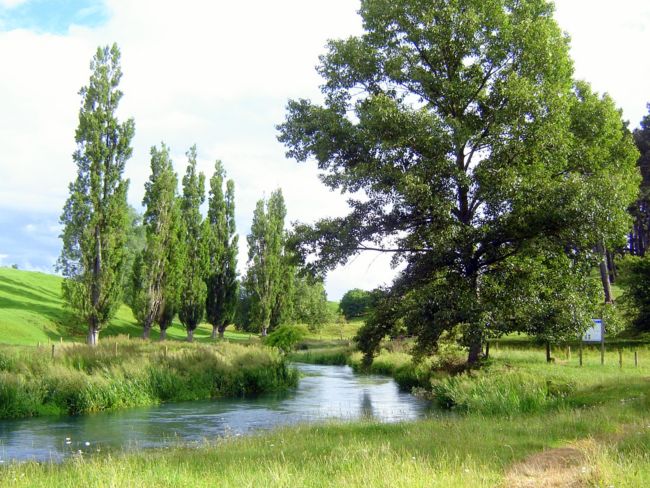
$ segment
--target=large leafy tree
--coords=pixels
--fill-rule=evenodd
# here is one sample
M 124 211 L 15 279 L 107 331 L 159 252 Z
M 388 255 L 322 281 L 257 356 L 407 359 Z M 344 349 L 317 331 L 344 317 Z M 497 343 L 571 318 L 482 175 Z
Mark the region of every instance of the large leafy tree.
M 91 73 L 89 84 L 81 89 L 82 104 L 75 139 L 77 147 L 72 157 L 77 166 L 77 178 L 69 186 L 70 194 L 59 222 L 65 227 L 62 233 L 63 246 L 57 265 L 65 278 L 62 287 L 64 301 L 88 326 L 87 342 L 92 345 L 97 343 L 99 330 L 111 320 L 121 302 L 126 239 L 129 229 L 127 197 L 128 181 L 123 178 L 124 167 L 132 152 L 131 141 L 134 134 L 134 123 L 132 119 L 120 123 L 115 114 L 123 94 L 118 88 L 122 72 L 120 66 L 120 52 L 116 44 L 98 49 L 90 65 Z
M 553 5 L 545 0 L 361 0 L 364 35 L 331 42 L 318 70 L 323 77 L 323 106 L 305 100 L 289 101 L 287 119 L 279 128 L 289 155 L 300 161 L 315 158 L 328 187 L 350 192 L 351 214 L 298 227 L 301 256 L 317 255 L 310 267 L 320 272 L 346 262 L 352 255 L 368 249 L 393 253 L 395 262 L 405 262 L 404 270 L 382 297 L 361 335 L 366 354 L 371 357 L 383 334 L 406 320 L 417 336 L 419 352 L 432 351 L 443 331 L 457 330 L 468 349 L 468 363 L 478 361 L 483 341 L 496 324 L 490 318 L 497 307 L 516 308 L 504 264 L 520 256 L 535 258 L 543 251 L 568 256 L 563 265 L 583 269 L 575 263 L 595 262 L 597 245 L 619 243 L 629 223 L 624 210 L 634 198 L 637 181 L 634 149 L 611 99 L 596 97 L 585 83 L 575 84 L 567 40 L 553 19 Z M 487 290 L 503 288 L 506 301 L 493 301 Z M 575 329 L 588 325 L 582 320 Z
M 238 248 L 238 236 L 236 232 L 234 190 L 234 180 L 227 180 L 225 196 L 223 189 L 225 171 L 221 162 L 217 160 L 214 174 L 210 181 L 210 191 L 208 215 L 205 224 L 206 228 L 205 232 L 208 255 L 206 314 L 208 322 L 213 326 L 212 338 L 223 337 L 225 328 L 233 321 L 238 300 L 237 260 Z
M 334 322 L 336 318 L 335 312 L 331 311 L 327 300 L 327 296 L 323 281 L 319 279 L 314 279 L 308 276 L 296 276 L 294 283 L 292 314 L 295 322 L 307 325 L 310 330 L 314 331 L 320 329 L 323 325 Z
M 286 209 L 282 192 L 278 189 L 272 193 L 267 202 L 262 199 L 257 202 L 251 227 L 251 232 L 247 237 L 249 251 L 248 258 L 248 270 L 246 280 L 246 287 L 253 296 L 250 304 L 252 308 L 250 312 L 251 318 L 259 324 L 262 336 L 266 336 L 270 326 L 274 308 L 277 304 L 278 296 L 282 289 L 285 260 L 283 255 L 284 245 L 284 221 L 286 214 Z
M 139 260 L 138 266 L 133 268 L 139 273 L 139 282 L 135 292 L 133 307 L 136 315 L 143 327 L 143 338 L 148 338 L 152 327 L 161 310 L 163 299 L 165 276 L 170 273 L 167 269 L 169 249 L 176 237 L 177 229 L 177 216 L 175 210 L 178 180 L 174 171 L 168 148 L 163 143 L 160 150 L 155 147 L 151 147 L 151 175 L 145 185 L 145 194 L 142 202 L 145 210 L 143 221 L 146 232 L 146 244 Z
M 367 313 L 371 304 L 372 296 L 371 292 L 356 288 L 346 292 L 341 299 L 339 305 L 339 309 L 347 320 L 357 317 L 361 317 Z
M 194 332 L 204 317 L 207 291 L 205 280 L 207 265 L 207 251 L 203 228 L 203 219 L 199 208 L 205 199 L 205 178 L 203 173 L 197 173 L 197 158 L 196 145 L 187 152 L 188 162 L 186 173 L 183 178 L 183 192 L 181 200 L 181 234 L 180 243 L 182 247 L 180 293 L 178 315 L 187 332 L 187 341 L 192 342 Z

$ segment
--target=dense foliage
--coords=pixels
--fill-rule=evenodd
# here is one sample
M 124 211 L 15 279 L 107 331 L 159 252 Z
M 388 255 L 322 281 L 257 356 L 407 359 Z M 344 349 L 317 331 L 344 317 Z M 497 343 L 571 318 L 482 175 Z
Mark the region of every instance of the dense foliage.
M 286 287 L 292 275 L 287 276 L 285 253 L 285 240 L 284 221 L 286 214 L 286 208 L 281 190 L 275 190 L 267 201 L 259 200 L 256 206 L 251 227 L 251 233 L 247 236 L 248 248 L 248 270 L 246 278 L 246 288 L 252 297 L 250 312 L 251 320 L 259 325 L 259 329 L 263 336 L 267 335 L 275 308 L 275 315 L 279 316 L 283 309 L 277 305 L 284 300 L 287 291 Z
M 117 88 L 122 75 L 119 49 L 115 45 L 98 49 L 90 65 L 92 72 L 88 86 L 83 87 L 80 92 L 83 100 L 75 137 L 77 148 L 72 156 L 78 168 L 76 180 L 69 186 L 70 195 L 67 200 L 59 222 L 64 226 L 62 234 L 63 246 L 56 268 L 64 275 L 63 292 L 64 299 L 81 321 L 88 323 L 88 344 L 96 344 L 99 330 L 111 320 L 121 302 L 125 257 L 126 240 L 129 230 L 127 197 L 128 181 L 123 178 L 124 167 L 132 152 L 131 141 L 134 134 L 134 123 L 132 118 L 121 124 L 115 115 L 123 93 Z
M 153 324 L 160 315 L 164 302 L 165 279 L 176 271 L 169 268 L 172 264 L 168 258 L 170 248 L 175 244 L 180 223 L 176 205 L 178 179 L 174 171 L 168 148 L 163 144 L 159 151 L 155 146 L 151 148 L 151 174 L 145 188 L 143 203 L 145 210 L 143 224 L 146 230 L 146 244 L 134 267 L 134 296 L 132 306 L 135 315 L 143 327 L 143 337 L 148 338 Z
M 205 312 L 207 289 L 205 282 L 207 267 L 207 250 L 203 228 L 203 218 L 199 209 L 205 198 L 205 178 L 203 173 L 197 173 L 197 158 L 196 145 L 187 152 L 188 164 L 183 180 L 183 193 L 181 199 L 181 235 L 179 242 L 182 247 L 180 264 L 182 270 L 180 282 L 180 291 L 178 315 L 181 322 L 186 329 L 188 341 L 192 341 L 194 331 L 203 319 Z
M 206 311 L 206 319 L 213 327 L 213 339 L 218 335 L 223 338 L 225 328 L 234 320 L 238 297 L 237 263 L 238 245 L 238 237 L 236 233 L 235 214 L 234 183 L 232 179 L 226 182 L 226 191 L 224 196 L 223 187 L 225 171 L 221 162 L 216 161 L 214 174 L 210 181 L 210 191 L 208 215 L 205 224 L 206 228 L 205 235 L 208 257 Z
M 372 295 L 370 292 L 356 288 L 346 292 L 340 301 L 339 308 L 347 320 L 352 318 L 361 317 L 367 313 L 372 301 Z
M 630 250 L 633 255 L 644 256 L 650 241 L 650 113 L 642 119 L 639 128 L 634 131 L 634 139 L 640 154 L 638 161 L 638 165 L 642 176 L 639 198 L 631 208 L 631 212 L 635 219 L 635 223 L 630 238 Z M 650 103 L 647 108 L 650 110 Z
M 510 313 L 523 301 L 534 316 L 569 315 L 574 334 L 587 327 L 595 306 L 590 295 L 574 294 L 571 299 L 538 293 L 546 275 L 556 282 L 575 275 L 581 289 L 587 288 L 588 270 L 600 260 L 596 248 L 621 246 L 630 221 L 626 209 L 635 198 L 638 181 L 635 147 L 611 98 L 594 94 L 586 83 L 574 82 L 567 40 L 553 19 L 553 5 L 545 0 L 431 0 L 363 0 L 360 9 L 365 32 L 360 36 L 331 42 L 319 65 L 324 102 L 321 106 L 306 100 L 289 101 L 287 119 L 279 128 L 289 156 L 303 162 L 314 157 L 328 187 L 350 193 L 351 214 L 298 227 L 300 254 L 316 273 L 333 268 L 366 249 L 390 253 L 405 266 L 360 334 L 361 346 L 371 358 L 386 332 L 404 326 L 416 336 L 419 353 L 432 352 L 443 332 L 457 332 L 469 351 L 468 362 L 478 361 L 484 339 L 495 332 L 529 329 L 529 321 L 510 320 Z M 539 283 L 521 288 L 521 279 L 512 280 L 519 266 L 533 266 Z M 566 307 L 574 307 L 578 313 L 570 314 Z

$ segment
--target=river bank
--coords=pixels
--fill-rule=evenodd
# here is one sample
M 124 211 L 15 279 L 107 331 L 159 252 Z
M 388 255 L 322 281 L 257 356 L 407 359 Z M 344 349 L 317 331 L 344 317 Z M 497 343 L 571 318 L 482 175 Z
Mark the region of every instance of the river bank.
M 104 341 L 94 348 L 73 344 L 42 347 L 0 346 L 0 418 L 20 418 L 40 416 L 72 415 L 156 404 L 163 402 L 198 400 L 221 397 L 237 397 L 284 390 L 297 384 L 298 374 L 279 353 L 271 349 L 254 345 L 245 346 L 224 341 L 210 345 L 175 342 L 160 343 L 117 338 Z
M 372 419 L 383 422 L 394 422 L 418 419 L 428 414 L 430 403 L 400 390 L 391 378 L 374 375 L 356 375 L 349 366 L 320 366 L 301 364 L 292 364 L 300 373 L 301 378 L 297 387 L 285 391 L 242 398 L 230 398 L 185 402 L 171 402 L 148 407 L 133 408 L 95 414 L 0 421 L 0 458 L 6 462 L 14 460 L 60 461 L 80 454 L 84 456 L 163 447 L 176 447 L 184 444 L 196 446 L 218 438 L 248 435 L 289 425 L 326 422 L 335 419 Z
M 545 364 L 543 353 L 502 350 L 494 353 L 492 363 L 479 373 L 439 379 L 438 388 L 445 387 L 450 412 L 441 410 L 428 419 L 391 424 L 363 421 L 308 426 L 286 427 L 252 436 L 209 439 L 200 446 L 93 456 L 81 455 L 60 465 L 29 463 L 0 468 L 0 484 L 11 486 L 233 486 L 478 486 L 530 486 L 530 479 L 560 479 L 581 486 L 645 486 L 650 480 L 650 360 L 643 354 L 637 368 L 625 355 L 622 369 L 612 353 L 602 367 L 595 353 L 584 356 L 582 368 L 574 359 Z M 536 462 L 544 452 L 544 463 Z

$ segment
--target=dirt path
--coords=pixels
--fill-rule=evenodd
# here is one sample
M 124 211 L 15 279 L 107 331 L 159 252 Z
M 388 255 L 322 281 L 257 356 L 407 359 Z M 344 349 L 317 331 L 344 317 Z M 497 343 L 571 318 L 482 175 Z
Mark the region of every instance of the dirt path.
M 583 450 L 577 446 L 550 449 L 537 453 L 512 466 L 506 476 L 503 486 L 509 488 L 550 488 L 581 487 L 586 486 L 586 479 L 589 474 L 589 469 L 586 465 L 586 457 Z

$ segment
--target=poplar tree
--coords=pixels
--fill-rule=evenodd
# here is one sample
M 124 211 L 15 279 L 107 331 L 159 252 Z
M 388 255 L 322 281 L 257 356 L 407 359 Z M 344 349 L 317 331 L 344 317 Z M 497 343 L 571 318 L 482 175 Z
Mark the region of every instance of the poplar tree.
M 208 252 L 208 265 L 206 311 L 207 320 L 213 327 L 212 338 L 223 337 L 225 329 L 234 318 L 238 297 L 237 265 L 238 239 L 235 222 L 234 181 L 227 180 L 225 196 L 223 190 L 225 171 L 220 160 L 215 165 L 215 171 L 210 181 L 210 190 L 209 207 L 205 233 Z
M 141 256 L 139 273 L 140 277 L 140 284 L 135 293 L 136 297 L 134 301 L 135 314 L 143 326 L 143 338 L 149 338 L 150 332 L 155 320 L 159 315 L 163 301 L 164 279 L 168 262 L 168 251 L 175 237 L 176 227 L 174 220 L 174 210 L 178 180 L 174 172 L 168 149 L 163 143 L 159 151 L 155 146 L 151 148 L 151 174 L 148 181 L 145 185 L 145 193 L 142 204 L 146 208 L 143 219 L 146 235 L 146 244 Z
M 166 339 L 167 330 L 172 324 L 174 318 L 178 312 L 180 301 L 180 291 L 183 270 L 182 267 L 184 252 L 184 246 L 182 245 L 183 233 L 182 235 L 183 228 L 181 220 L 181 198 L 176 196 L 172 210 L 172 215 L 173 231 L 171 232 L 169 244 L 166 249 L 164 273 L 162 280 L 162 300 L 156 320 L 160 329 L 160 340 L 162 341 Z
M 247 237 L 249 250 L 248 261 L 247 287 L 254 296 L 251 304 L 253 308 L 251 312 L 253 317 L 260 325 L 262 336 L 266 336 L 270 325 L 273 309 L 277 301 L 278 294 L 281 290 L 283 252 L 284 221 L 286 214 L 286 209 L 282 192 L 278 189 L 272 193 L 268 201 L 259 200 L 256 206 L 251 227 L 251 232 Z
M 99 330 L 108 323 L 121 303 L 126 240 L 129 226 L 127 199 L 128 181 L 123 178 L 125 164 L 132 154 L 131 142 L 135 129 L 133 118 L 120 124 L 115 114 L 122 96 L 118 87 L 122 74 L 120 66 L 120 52 L 117 46 L 98 48 L 90 65 L 91 73 L 89 84 L 80 90 L 82 101 L 75 138 L 77 148 L 72 157 L 77 166 L 77 177 L 69 186 L 70 193 L 59 222 L 65 227 L 61 236 L 63 242 L 62 250 L 56 266 L 65 278 L 62 285 L 63 297 L 68 307 L 88 325 L 87 343 L 94 346 L 97 342 Z
M 186 329 L 188 342 L 192 342 L 194 332 L 204 317 L 206 296 L 205 272 L 207 267 L 207 256 L 203 233 L 203 220 L 199 209 L 205 198 L 205 176 L 201 173 L 197 173 L 196 146 L 192 146 L 187 153 L 188 163 L 186 173 L 183 179 L 183 195 L 181 201 L 181 264 L 180 297 L 178 314 L 181 322 Z

